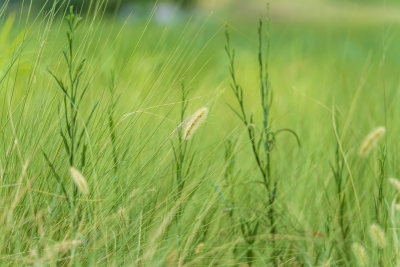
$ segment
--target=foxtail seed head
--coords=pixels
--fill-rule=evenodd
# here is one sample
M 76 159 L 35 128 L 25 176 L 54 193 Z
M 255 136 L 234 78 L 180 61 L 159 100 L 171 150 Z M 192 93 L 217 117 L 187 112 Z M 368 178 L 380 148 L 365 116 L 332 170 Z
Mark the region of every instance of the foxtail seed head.
M 399 191 L 400 194 L 400 181 L 398 179 L 394 178 L 389 178 L 389 182 Z
M 372 239 L 375 243 L 377 245 L 381 248 L 384 248 L 386 245 L 386 241 L 385 234 L 379 225 L 375 224 L 372 224 L 370 227 L 370 234 Z
M 178 253 L 176 249 L 174 249 L 170 251 L 165 260 L 165 266 L 168 267 L 177 266 L 178 262 L 178 257 L 179 259 Z
M 195 250 L 195 254 L 198 254 L 202 252 L 204 247 L 204 243 L 202 242 L 198 244 Z
M 367 266 L 368 264 L 368 262 L 365 250 L 363 246 L 357 243 L 353 243 L 352 248 L 353 253 L 358 262 L 360 266 Z
M 359 152 L 361 156 L 366 156 L 371 150 L 373 148 L 376 146 L 380 138 L 384 135 L 386 130 L 385 127 L 379 127 L 373 131 L 365 137 L 364 141 L 363 141 Z
M 72 248 L 73 247 L 78 246 L 83 242 L 80 240 L 67 240 L 63 241 L 54 245 L 52 248 L 54 252 L 61 251 L 66 251 Z
M 192 116 L 186 125 L 186 127 L 184 131 L 184 135 L 183 136 L 184 140 L 189 140 L 193 135 L 198 128 L 204 121 L 205 120 L 208 113 L 208 109 L 204 107 L 200 109 L 194 114 Z
M 74 167 L 70 167 L 70 174 L 78 188 L 84 195 L 88 195 L 89 191 L 89 189 L 86 180 L 79 170 L 75 169 Z

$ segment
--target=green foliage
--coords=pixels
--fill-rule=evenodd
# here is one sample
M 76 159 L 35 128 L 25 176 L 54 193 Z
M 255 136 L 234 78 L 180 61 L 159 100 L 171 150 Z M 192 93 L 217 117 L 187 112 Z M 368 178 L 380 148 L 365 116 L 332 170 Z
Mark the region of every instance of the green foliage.
M 81 82 L 85 63 L 85 59 L 79 60 L 76 56 L 74 39 L 76 31 L 81 23 L 82 18 L 75 14 L 72 5 L 69 10 L 69 14 L 65 17 L 68 27 L 67 34 L 67 49 L 63 52 L 64 58 L 67 68 L 67 82 L 49 70 L 50 75 L 52 76 L 61 92 L 63 107 L 59 111 L 64 121 L 60 128 L 60 134 L 69 166 L 82 170 L 85 169 L 87 156 L 87 145 L 85 139 L 88 127 L 97 105 L 94 105 L 86 121 L 82 122 L 81 106 L 84 101 L 84 97 L 89 87 L 89 83 L 87 83 L 81 89 Z M 57 172 L 53 164 L 45 152 L 43 152 L 45 158 L 65 196 L 69 207 L 73 214 L 73 231 L 77 231 L 77 225 L 82 215 L 82 211 L 80 206 L 77 207 L 76 201 L 78 193 L 78 186 L 70 180 L 73 189 L 71 193 L 67 193 L 66 187 L 60 176 Z
M 260 266 L 399 266 L 399 221 L 400 185 L 398 160 L 398 115 L 400 111 L 398 84 L 400 26 L 376 20 L 344 25 L 340 20 L 315 24 L 299 20 L 294 24 L 281 20 L 260 22 L 235 20 L 230 23 L 225 54 L 223 50 L 223 22 L 192 13 L 187 23 L 162 25 L 148 21 L 122 21 L 102 13 L 102 7 L 96 6 L 98 17 L 90 12 L 81 20 L 74 10 L 54 5 L 26 19 L 25 13 L 0 13 L 0 104 L 0 264 L 7 266 Z M 190 113 L 202 107 L 210 109 L 206 121 L 190 140 L 183 138 Z M 378 126 L 386 127 L 386 135 L 362 158 L 359 153 L 364 137 Z M 71 166 L 80 171 L 86 179 L 90 194 L 80 194 L 69 171 Z M 299 149 L 296 133 L 302 139 Z

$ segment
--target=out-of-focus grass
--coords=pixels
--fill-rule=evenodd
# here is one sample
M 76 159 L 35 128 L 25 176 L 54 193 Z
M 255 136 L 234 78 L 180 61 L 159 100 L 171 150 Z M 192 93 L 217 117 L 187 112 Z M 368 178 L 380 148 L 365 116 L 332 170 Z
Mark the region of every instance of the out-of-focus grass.
M 176 266 L 179 262 L 185 265 L 227 265 L 244 262 L 239 250 L 245 250 L 238 226 L 239 222 L 230 220 L 226 205 L 227 198 L 232 204 L 234 211 L 247 216 L 263 216 L 264 191 L 257 185 L 260 178 L 252 161 L 245 130 L 226 104 L 234 101 L 228 86 L 228 63 L 223 51 L 224 45 L 223 33 L 225 21 L 230 28 L 236 49 L 239 82 L 244 86 L 246 108 L 255 111 L 258 102 L 257 19 L 243 20 L 229 19 L 229 13 L 204 14 L 183 16 L 180 21 L 161 24 L 151 20 L 122 21 L 100 16 L 95 19 L 88 15 L 78 33 L 76 45 L 79 57 L 87 59 L 83 80 L 90 84 L 83 117 L 97 100 L 100 104 L 87 131 L 88 151 L 88 165 L 82 172 L 88 181 L 91 192 L 87 200 L 82 196 L 78 201 L 86 208 L 76 234 L 72 226 L 72 219 L 51 172 L 41 153 L 46 150 L 65 184 L 71 185 L 66 157 L 60 150 L 62 143 L 59 133 L 61 96 L 49 74 L 48 69 L 62 76 L 67 71 L 62 62 L 62 51 L 65 47 L 65 27 L 59 17 L 43 16 L 25 27 L 18 16 L 11 36 L 0 45 L 11 48 L 15 36 L 24 29 L 28 31 L 21 43 L 23 50 L 0 85 L 0 210 L 0 259 L 3 264 L 46 264 L 119 265 Z M 385 265 L 392 265 L 395 253 L 390 248 L 378 256 L 368 235 L 368 226 L 375 221 L 374 205 L 378 172 L 376 149 L 368 158 L 359 158 L 358 149 L 363 137 L 371 130 L 380 125 L 387 127 L 386 137 L 381 144 L 387 148 L 386 176 L 399 175 L 397 163 L 398 152 L 399 76 L 400 55 L 398 49 L 400 26 L 393 20 L 368 19 L 368 15 L 363 16 L 365 23 L 329 19 L 329 23 L 320 23 L 316 20 L 279 20 L 272 6 L 272 26 L 270 60 L 270 77 L 274 92 L 273 123 L 276 128 L 293 128 L 300 138 L 303 147 L 299 148 L 290 136 L 281 135 L 273 162 L 275 177 L 279 177 L 279 237 L 270 237 L 263 225 L 254 247 L 256 267 L 268 264 L 268 243 L 271 238 L 278 238 L 281 255 L 279 261 L 283 264 L 303 265 L 345 264 L 332 244 L 339 242 L 338 233 L 333 229 L 336 208 L 333 178 L 329 163 L 333 161 L 336 147 L 332 111 L 336 112 L 339 139 L 348 165 L 345 172 L 349 205 L 347 216 L 351 228 L 348 243 L 359 242 L 366 246 L 372 266 L 381 256 Z M 182 81 L 193 90 L 189 98 L 189 114 L 206 105 L 210 111 L 206 123 L 197 131 L 190 147 L 195 155 L 186 187 L 180 198 L 176 200 L 173 183 L 173 155 L 169 139 L 179 124 L 180 88 Z M 115 94 L 119 99 L 115 114 L 115 129 L 119 167 L 117 174 L 113 172 L 111 141 L 107 126 L 111 73 L 115 74 Z M 234 183 L 228 186 L 225 180 L 224 144 L 228 138 L 234 140 Z M 0 51 L 2 73 L 13 60 L 12 54 Z M 385 200 L 389 206 L 396 192 L 385 182 Z M 389 240 L 396 231 L 389 221 L 384 226 Z M 177 207 L 184 204 L 183 215 L 176 219 Z M 315 9 L 303 12 L 319 13 L 316 2 Z M 255 119 L 259 121 L 261 114 L 255 113 Z M 396 242 L 388 240 L 389 248 Z
M 400 19 L 399 11 L 400 7 L 399 3 L 395 1 L 334 1 L 325 0 L 320 1 L 310 0 L 297 1 L 291 0 L 274 0 L 269 1 L 271 8 L 271 14 L 275 21 L 285 21 L 303 23 L 307 22 L 313 24 L 331 24 L 336 25 L 340 24 L 344 25 L 349 24 L 373 24 L 385 22 L 390 23 L 398 23 Z M 252 1 L 245 5 L 238 1 L 205 1 L 198 3 L 204 7 L 213 10 L 223 12 L 229 11 L 226 15 L 232 18 L 251 18 L 256 14 L 262 13 L 265 9 L 266 1 Z

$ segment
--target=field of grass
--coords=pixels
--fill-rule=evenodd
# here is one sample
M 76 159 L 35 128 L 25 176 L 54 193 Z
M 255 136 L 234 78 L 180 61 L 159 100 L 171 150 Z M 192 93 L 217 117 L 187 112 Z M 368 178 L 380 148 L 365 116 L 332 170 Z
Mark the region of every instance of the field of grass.
M 397 204 L 400 190 L 398 158 L 399 154 L 400 74 L 400 26 L 397 22 L 375 19 L 359 22 L 333 20 L 321 22 L 279 19 L 272 6 L 270 23 L 264 18 L 259 40 L 259 12 L 246 20 L 234 19 L 233 13 L 198 11 L 181 15 L 168 23 L 158 22 L 153 12 L 125 17 L 104 13 L 101 5 L 92 9 L 81 20 L 64 5 L 37 13 L 28 9 L 10 9 L 5 3 L 0 12 L 0 266 L 40 266 L 398 266 L 400 262 L 399 242 L 400 208 Z

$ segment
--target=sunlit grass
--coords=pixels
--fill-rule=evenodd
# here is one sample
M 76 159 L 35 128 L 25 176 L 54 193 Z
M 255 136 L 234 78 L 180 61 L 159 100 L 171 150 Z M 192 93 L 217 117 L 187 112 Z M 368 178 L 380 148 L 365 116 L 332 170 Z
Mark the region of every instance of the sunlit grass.
M 74 34 L 74 63 L 85 59 L 77 92 L 89 86 L 79 108 L 75 107 L 76 99 L 59 88 L 71 90 L 69 78 L 77 73 L 67 66 L 72 57 L 64 58 L 63 51 L 68 49 L 64 6 L 32 11 L 0 12 L 0 260 L 2 265 L 30 265 L 195 266 L 252 264 L 256 266 L 281 265 L 320 266 L 353 265 L 390 266 L 398 264 L 398 191 L 395 177 L 400 177 L 398 167 L 399 61 L 398 45 L 400 26 L 389 21 L 369 23 L 293 23 L 272 19 L 268 70 L 273 102 L 268 108 L 268 123 L 274 130 L 291 129 L 299 136 L 301 147 L 289 132 L 266 136 L 270 131 L 262 128 L 265 109 L 261 110 L 257 27 L 259 18 L 244 21 L 225 19 L 223 13 L 187 13 L 177 20 L 165 24 L 155 21 L 151 9 L 144 18 L 109 16 L 101 5 L 89 10 Z M 235 73 L 238 84 L 243 85 L 244 108 L 253 118 L 244 125 L 229 105 L 236 111 L 238 106 L 230 87 L 229 59 L 225 56 L 224 24 L 227 23 L 235 53 Z M 262 173 L 253 158 L 252 141 L 257 150 L 267 144 L 272 150 L 270 179 L 279 185 L 274 201 L 273 232 L 268 218 L 270 191 L 264 188 Z M 363 157 L 359 155 L 364 138 L 380 125 L 386 130 Z M 189 128 L 191 115 L 200 110 L 208 113 L 200 127 Z M 79 147 L 71 160 L 72 136 L 81 138 L 85 148 Z M 76 116 L 78 134 L 69 134 L 71 116 Z M 265 138 L 248 138 L 250 126 L 254 135 Z

